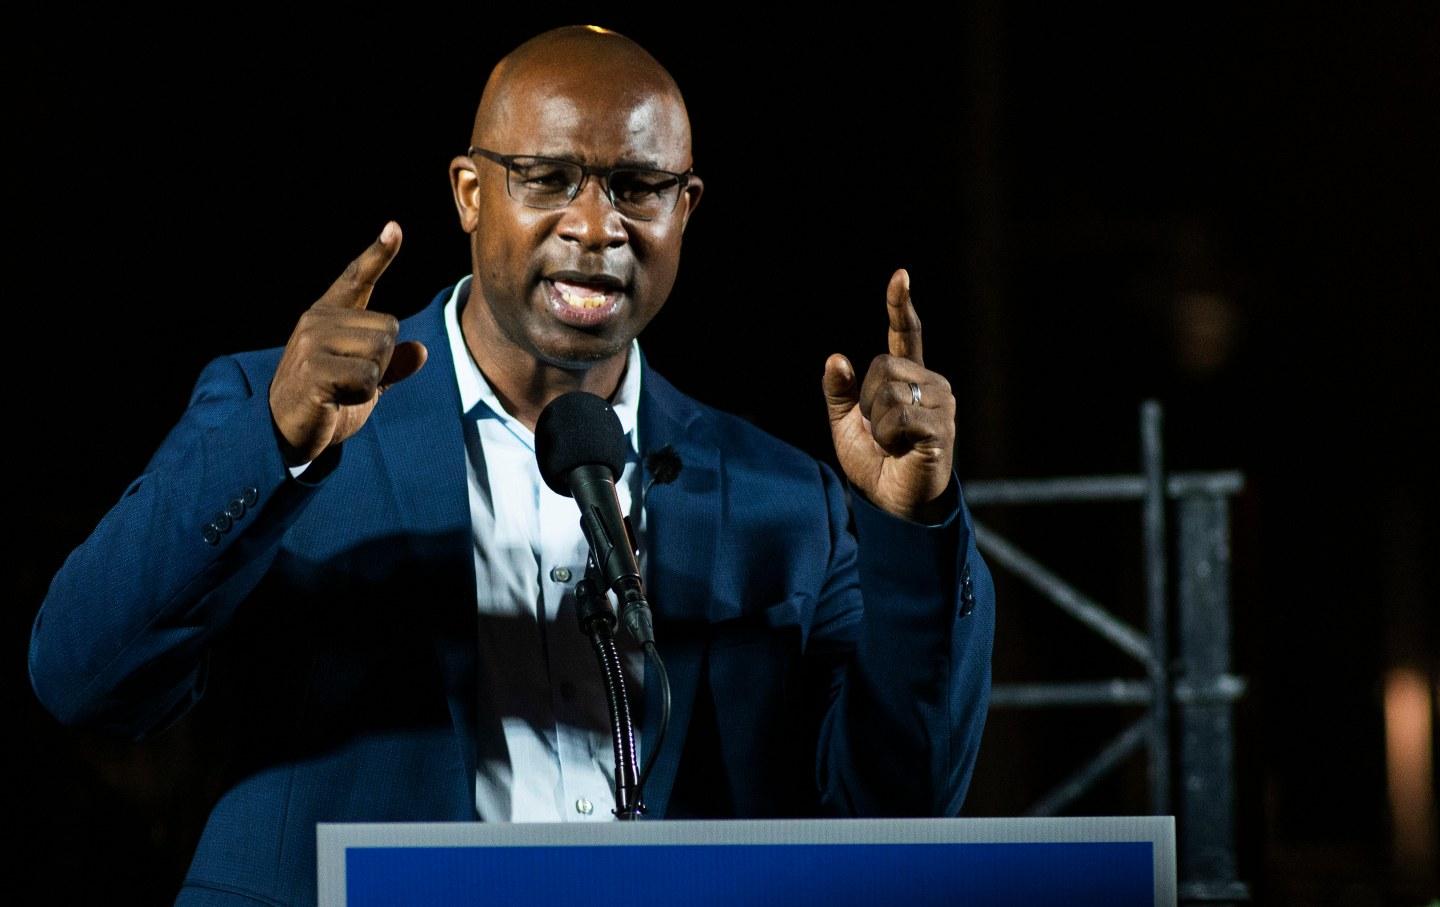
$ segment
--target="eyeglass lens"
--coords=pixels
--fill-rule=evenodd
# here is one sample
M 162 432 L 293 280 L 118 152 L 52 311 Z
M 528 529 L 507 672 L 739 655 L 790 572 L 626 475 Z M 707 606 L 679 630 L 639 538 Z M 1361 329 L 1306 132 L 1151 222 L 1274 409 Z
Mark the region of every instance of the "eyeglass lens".
M 508 184 L 511 195 L 524 205 L 540 208 L 557 208 L 566 206 L 577 194 L 585 175 L 584 167 L 576 163 L 549 159 L 515 158 L 510 162 Z M 675 207 L 682 182 L 674 174 L 662 171 L 639 169 L 617 169 L 602 174 L 612 203 L 621 212 L 634 217 L 648 219 L 667 213 Z

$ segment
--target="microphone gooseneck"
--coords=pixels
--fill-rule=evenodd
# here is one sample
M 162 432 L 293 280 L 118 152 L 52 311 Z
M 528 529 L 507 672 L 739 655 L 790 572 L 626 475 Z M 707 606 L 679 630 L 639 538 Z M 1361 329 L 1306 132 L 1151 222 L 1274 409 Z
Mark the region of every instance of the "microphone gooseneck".
M 610 711 L 615 757 L 616 816 L 623 820 L 639 819 L 645 812 L 642 789 L 662 745 L 670 717 L 670 683 L 655 644 L 650 612 L 638 565 L 638 548 L 628 519 L 621 513 L 616 486 L 626 463 L 627 445 L 622 427 L 610 403 L 593 394 L 577 391 L 558 396 L 541 413 L 536 423 L 535 450 L 541 477 L 554 492 L 575 499 L 580 511 L 580 525 L 590 549 L 585 578 L 575 588 L 581 628 L 590 638 L 599 659 Z M 661 703 L 658 733 L 641 770 L 637 765 L 635 736 L 613 632 L 615 616 L 608 600 L 612 592 L 620 600 L 620 616 L 653 665 L 659 682 Z M 681 467 L 678 455 L 668 445 L 645 459 L 654 481 L 673 482 Z

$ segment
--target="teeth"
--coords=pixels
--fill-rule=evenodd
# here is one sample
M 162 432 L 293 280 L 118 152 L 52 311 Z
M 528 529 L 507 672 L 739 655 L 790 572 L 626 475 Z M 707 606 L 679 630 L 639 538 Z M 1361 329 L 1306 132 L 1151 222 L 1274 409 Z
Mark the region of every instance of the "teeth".
M 597 294 L 590 296 L 581 296 L 572 292 L 566 291 L 562 295 L 563 300 L 570 306 L 580 308 L 597 308 L 603 305 L 605 301 L 605 297 L 603 293 Z

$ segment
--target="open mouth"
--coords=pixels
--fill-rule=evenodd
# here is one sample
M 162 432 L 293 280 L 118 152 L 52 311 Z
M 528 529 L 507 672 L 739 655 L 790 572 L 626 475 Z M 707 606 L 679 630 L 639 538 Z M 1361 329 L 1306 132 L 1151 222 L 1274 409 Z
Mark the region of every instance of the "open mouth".
M 561 321 L 577 326 L 590 327 L 607 320 L 616 312 L 624 295 L 622 288 L 614 283 L 564 279 L 550 279 L 547 283 L 550 308 Z

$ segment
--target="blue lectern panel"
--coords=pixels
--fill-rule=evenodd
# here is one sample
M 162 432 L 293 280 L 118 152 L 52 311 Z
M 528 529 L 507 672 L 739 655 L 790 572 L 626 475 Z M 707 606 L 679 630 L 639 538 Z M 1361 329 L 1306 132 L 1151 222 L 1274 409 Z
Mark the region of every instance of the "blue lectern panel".
M 1133 842 L 1068 842 L 1043 844 L 674 845 L 474 848 L 353 848 L 347 853 L 348 907 L 458 907 L 462 905 L 585 905 L 589 907 L 621 907 L 639 903 L 685 905 L 689 907 L 789 907 L 810 904 L 844 907 L 971 905 L 987 907 L 1052 904 L 1070 907 L 1154 907 L 1153 845 Z
M 592 907 L 650 904 L 692 907 L 788 907 L 813 904 L 834 907 L 964 905 L 968 907 L 1168 907 L 1176 902 L 1173 817 L 1094 817 L 1090 818 L 733 821 L 669 821 L 596 824 L 340 824 L 319 826 L 320 907 L 474 907 L 497 905 Z

